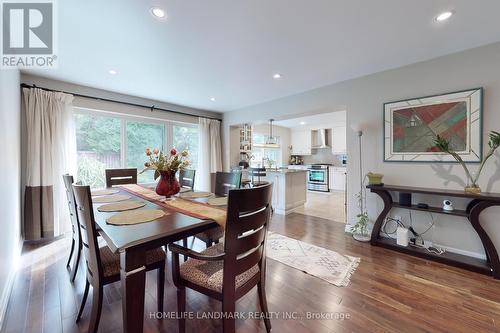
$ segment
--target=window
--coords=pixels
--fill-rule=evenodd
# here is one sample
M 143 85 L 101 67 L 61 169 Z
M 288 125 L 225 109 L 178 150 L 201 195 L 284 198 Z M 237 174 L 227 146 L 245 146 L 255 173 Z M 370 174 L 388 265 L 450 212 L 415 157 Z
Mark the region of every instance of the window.
M 121 167 L 121 124 L 120 120 L 112 117 L 98 116 L 87 114 L 75 114 L 75 121 L 77 144 L 77 158 L 78 166 L 77 179 L 83 183 L 92 187 L 101 187 L 105 186 L 105 168 L 117 168 Z
M 252 152 L 253 158 L 250 162 L 250 167 L 269 167 L 272 162 L 272 167 L 276 167 L 282 164 L 282 155 L 280 143 L 280 137 L 276 137 L 277 144 L 269 145 L 266 144 L 266 140 L 269 135 L 254 132 L 252 136 L 253 144 L 253 148 Z
M 144 168 L 144 164 L 147 160 L 145 153 L 145 149 L 149 147 L 150 149 L 157 148 L 161 150 L 164 150 L 165 126 L 162 124 L 158 124 L 127 121 L 126 127 L 127 139 L 127 146 L 126 153 L 127 167 L 133 168 L 137 168 L 139 172 Z M 138 183 L 149 183 L 154 182 L 154 172 L 151 170 L 138 175 Z
M 173 125 L 173 145 L 177 150 L 181 150 L 186 149 L 189 151 L 189 158 L 190 164 L 189 169 L 196 169 L 198 161 L 198 136 L 199 134 L 197 126 L 191 126 Z
M 77 143 L 78 169 L 77 180 L 94 188 L 101 188 L 105 186 L 105 169 L 112 168 L 137 168 L 139 172 L 144 168 L 144 164 L 147 160 L 145 153 L 145 148 L 158 148 L 162 150 L 174 147 L 178 150 L 189 149 L 191 168 L 196 169 L 198 160 L 198 126 L 194 124 L 177 123 L 161 119 L 141 118 L 83 109 L 77 109 L 75 120 Z M 154 175 L 151 170 L 138 175 L 138 183 L 149 183 L 154 182 Z

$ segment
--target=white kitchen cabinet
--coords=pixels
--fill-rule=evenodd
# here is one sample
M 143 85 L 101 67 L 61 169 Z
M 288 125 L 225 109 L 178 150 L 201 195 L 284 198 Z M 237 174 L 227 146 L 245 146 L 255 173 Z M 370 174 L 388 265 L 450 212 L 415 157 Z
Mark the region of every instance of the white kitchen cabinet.
M 292 212 L 299 207 L 303 207 L 306 201 L 307 185 L 306 179 L 307 171 L 303 170 L 290 170 L 284 169 L 275 171 L 266 170 L 266 176 L 261 179 L 274 183 L 273 184 L 272 205 L 275 213 L 277 214 L 286 215 Z
M 346 128 L 347 127 L 344 126 L 340 127 L 334 127 L 332 130 L 332 153 L 337 154 L 345 154 L 346 152 Z
M 329 168 L 329 189 L 335 191 L 345 191 L 346 172 L 346 168 L 338 167 L 333 167 Z
M 312 138 L 311 131 L 307 130 L 308 131 L 291 131 L 291 144 L 292 148 L 291 153 L 293 155 L 311 155 Z

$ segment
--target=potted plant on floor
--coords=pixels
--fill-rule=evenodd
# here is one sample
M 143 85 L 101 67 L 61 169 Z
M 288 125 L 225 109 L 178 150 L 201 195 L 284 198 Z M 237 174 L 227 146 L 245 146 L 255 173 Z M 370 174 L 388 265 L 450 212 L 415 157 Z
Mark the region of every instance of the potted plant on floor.
M 368 212 L 363 209 L 363 202 L 364 198 L 362 189 L 356 196 L 359 201 L 360 212 L 357 216 L 357 222 L 351 227 L 351 231 L 355 240 L 363 242 L 368 242 L 371 238 L 369 231 L 369 219 Z

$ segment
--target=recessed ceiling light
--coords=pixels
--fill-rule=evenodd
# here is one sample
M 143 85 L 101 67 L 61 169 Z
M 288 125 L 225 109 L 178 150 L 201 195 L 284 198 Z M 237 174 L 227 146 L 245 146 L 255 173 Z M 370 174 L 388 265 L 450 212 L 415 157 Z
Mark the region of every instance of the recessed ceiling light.
M 301 120 L 300 125 L 305 125 L 306 124 L 303 120 L 302 122 Z
M 441 22 L 446 20 L 450 18 L 454 13 L 455 12 L 449 11 L 445 11 L 438 15 L 435 19 L 436 21 Z
M 162 8 L 156 7 L 152 7 L 151 10 L 150 9 L 152 15 L 157 18 L 162 19 L 166 17 L 166 13 L 165 12 Z
M 211 97 L 210 99 L 213 103 L 214 101 L 215 103 L 216 99 L 215 97 Z
M 116 75 L 117 73 L 117 71 L 112 69 L 107 72 L 111 75 Z
M 282 75 L 279 73 L 275 73 L 273 76 L 274 79 L 278 79 L 282 78 Z

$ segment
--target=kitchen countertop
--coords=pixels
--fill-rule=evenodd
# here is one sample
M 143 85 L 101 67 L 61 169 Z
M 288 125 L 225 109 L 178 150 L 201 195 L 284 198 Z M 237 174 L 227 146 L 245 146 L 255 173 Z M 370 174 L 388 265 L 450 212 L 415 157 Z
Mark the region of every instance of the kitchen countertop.
M 293 169 L 266 169 L 266 173 L 277 173 L 281 174 L 296 173 L 302 173 L 307 172 L 307 170 Z

